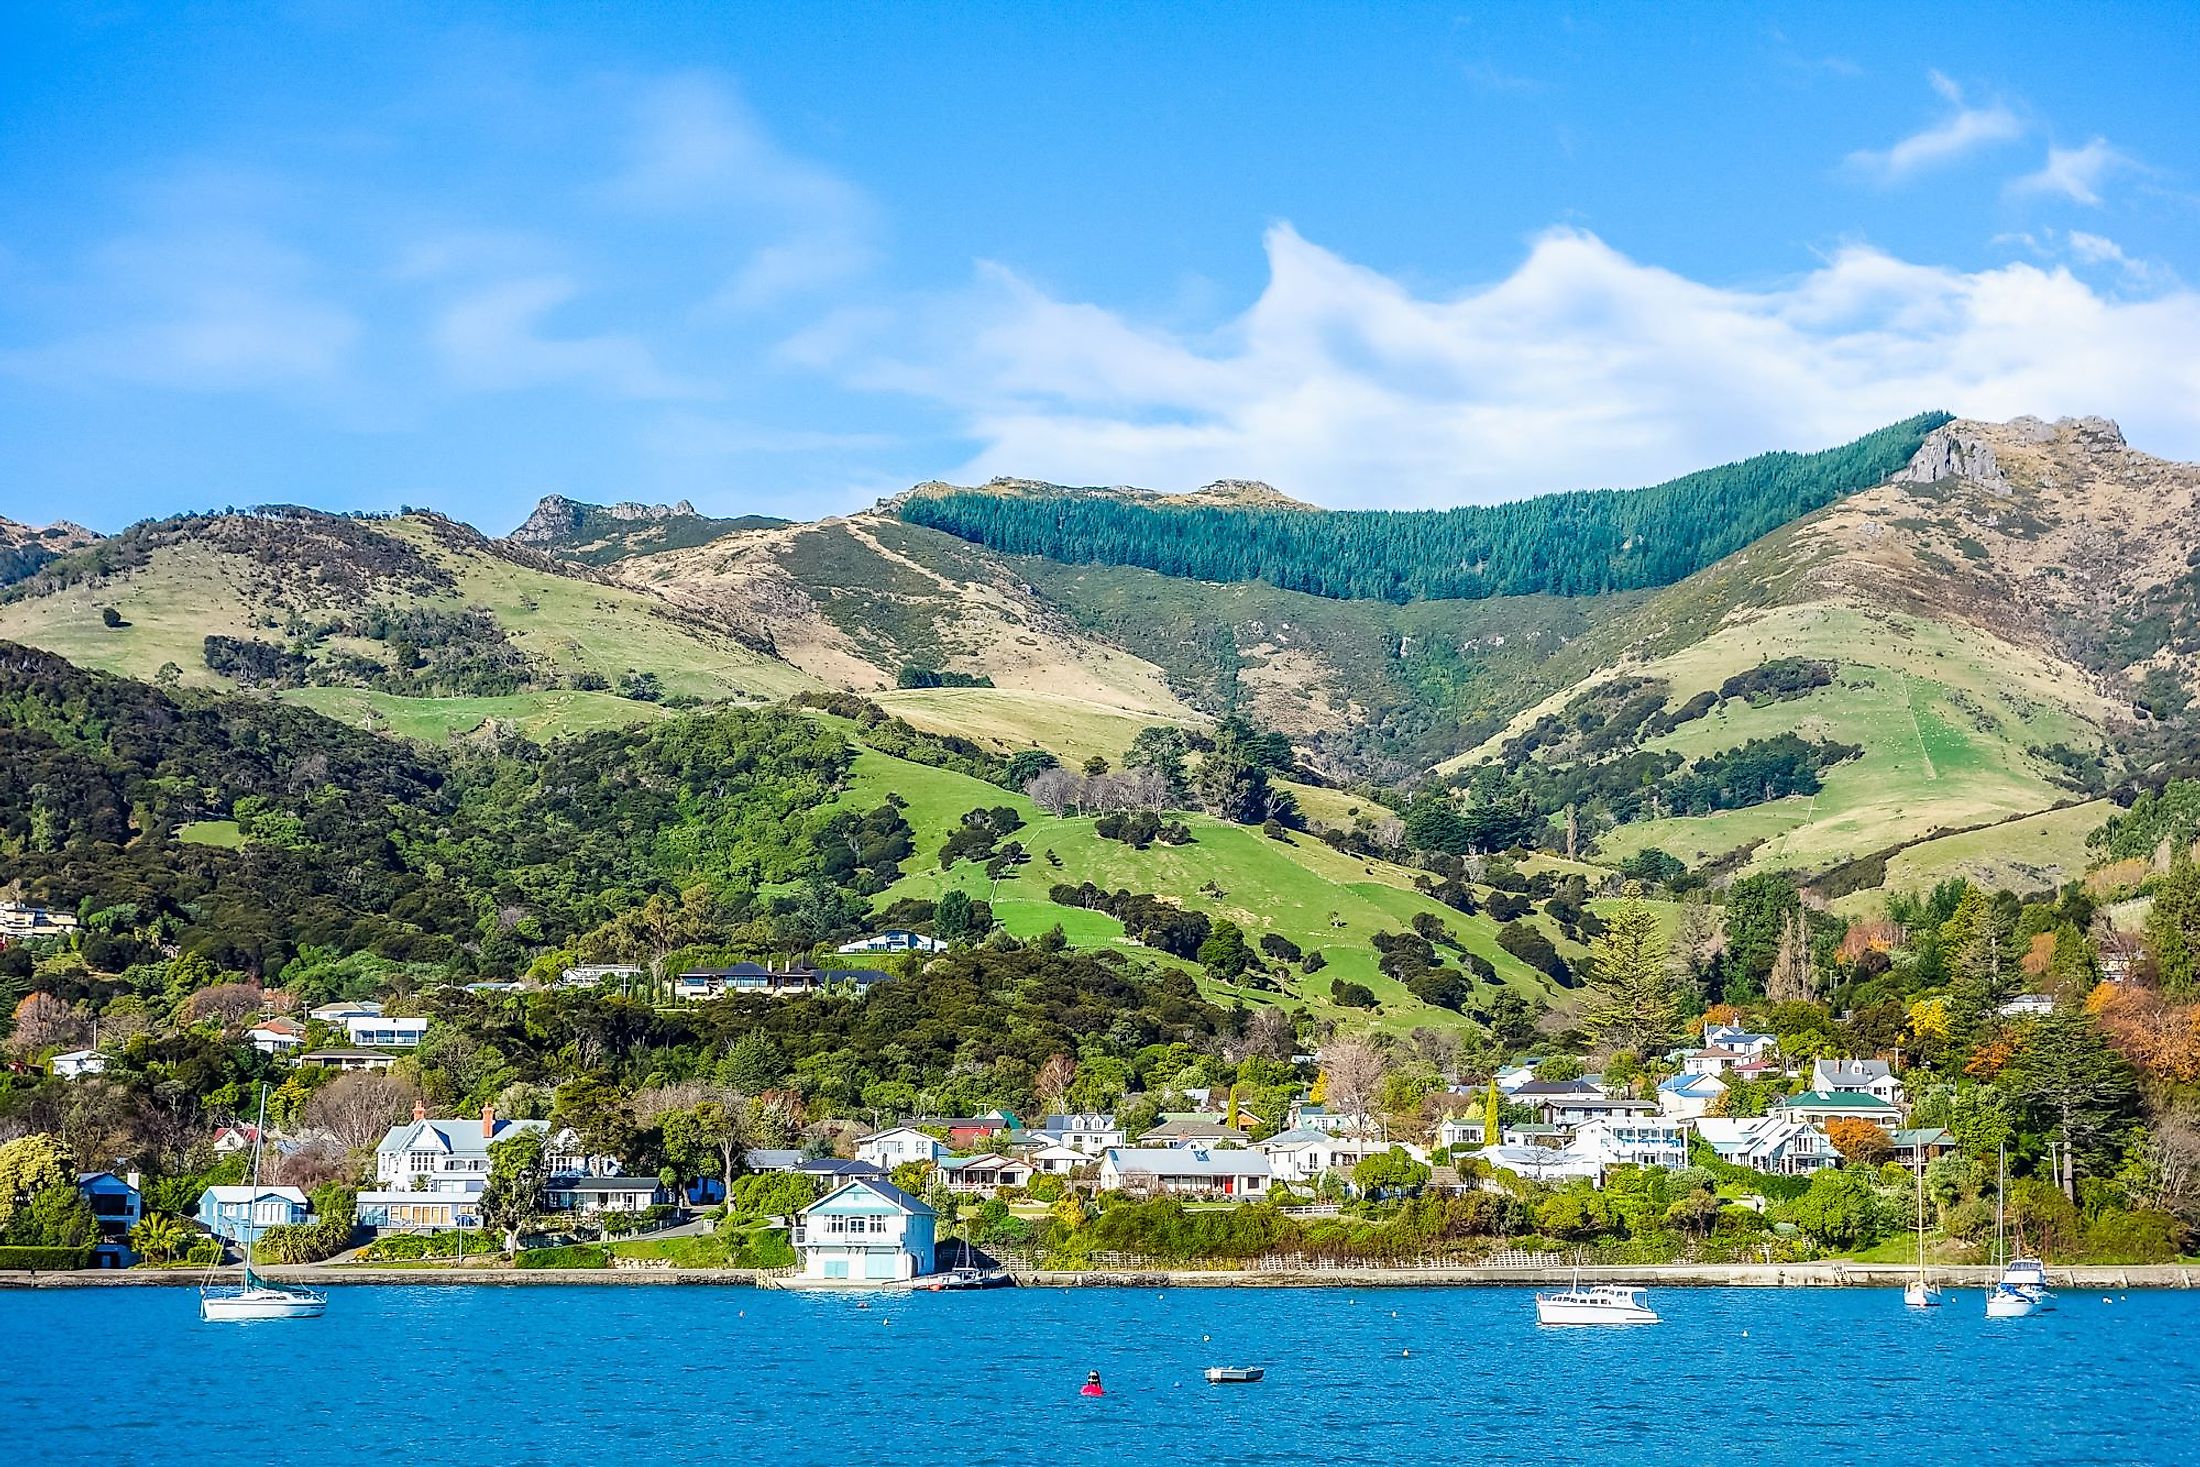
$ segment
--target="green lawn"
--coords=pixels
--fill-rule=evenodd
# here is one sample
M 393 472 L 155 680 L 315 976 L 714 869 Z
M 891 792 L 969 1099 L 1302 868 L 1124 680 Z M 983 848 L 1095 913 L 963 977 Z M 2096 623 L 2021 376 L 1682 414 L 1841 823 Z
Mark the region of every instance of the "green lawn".
M 236 821 L 227 819 L 190 822 L 179 827 L 176 832 L 176 838 L 179 842 L 233 849 L 241 848 L 243 841 L 241 831 Z
M 361 689 L 316 687 L 287 690 L 283 699 L 341 721 L 434 743 L 473 732 L 491 717 L 512 724 L 527 736 L 539 741 L 565 734 L 628 726 L 668 716 L 662 707 L 602 693 L 563 690 L 492 697 L 408 698 Z

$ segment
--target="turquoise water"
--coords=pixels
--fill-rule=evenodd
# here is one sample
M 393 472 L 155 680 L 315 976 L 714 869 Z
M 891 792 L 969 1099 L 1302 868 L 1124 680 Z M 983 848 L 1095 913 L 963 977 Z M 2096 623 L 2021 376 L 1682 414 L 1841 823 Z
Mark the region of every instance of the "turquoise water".
M 2022 1321 L 1985 1321 L 1977 1291 L 1922 1314 L 1888 1290 L 1654 1290 L 1664 1324 L 1632 1330 L 1538 1330 L 1529 1294 L 1513 1290 L 1008 1290 L 956 1295 L 829 1297 L 710 1286 L 337 1288 L 321 1321 L 201 1324 L 190 1289 L 146 1288 L 0 1292 L 0 1335 L 9 1346 L 0 1404 L 15 1462 L 572 1464 L 578 1462 L 1105 1464 L 1210 1463 L 1770 1463 L 2051 1462 L 2200 1462 L 2200 1295 L 2063 1295 L 2059 1311 Z M 1260 1385 L 1210 1388 L 1198 1373 L 1215 1362 L 1268 1366 Z M 1106 1399 L 1079 1398 L 1089 1369 L 1104 1372 Z

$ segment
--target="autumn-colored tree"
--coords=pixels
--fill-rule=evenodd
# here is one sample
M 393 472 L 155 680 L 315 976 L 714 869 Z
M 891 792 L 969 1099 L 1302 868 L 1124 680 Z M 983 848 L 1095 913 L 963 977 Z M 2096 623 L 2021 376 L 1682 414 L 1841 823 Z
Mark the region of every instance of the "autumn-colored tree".
M 20 1054 L 33 1055 L 48 1049 L 80 1044 L 89 1032 L 89 1026 L 81 1014 L 66 1002 L 49 993 L 33 992 L 15 1006 L 11 1047 Z
M 1845 1161 L 1853 1165 L 1870 1166 L 1891 1158 L 1894 1149 L 1892 1141 L 1885 1129 L 1870 1120 L 1851 1117 L 1838 1117 L 1827 1121 L 1825 1128 L 1828 1138 Z
M 316 1089 L 302 1108 L 301 1119 L 304 1126 L 330 1134 L 347 1151 L 358 1151 L 373 1145 L 385 1135 L 389 1127 L 405 1118 L 412 1110 L 419 1091 L 387 1072 L 362 1071 L 344 1074 Z
M 1991 1079 L 2000 1074 L 2017 1052 L 2018 1042 L 2014 1032 L 2006 1030 L 1988 1036 L 1978 1045 L 1965 1065 L 1965 1073 L 1980 1079 Z
M 2143 1073 L 2176 1084 L 2200 1083 L 2200 1002 L 2173 1006 L 2156 990 L 2134 983 L 2101 983 L 2090 992 L 2083 1007 L 2099 1021 L 2112 1046 Z
M 190 1023 L 213 1023 L 226 1030 L 234 1027 L 261 1010 L 263 1002 L 262 990 L 258 985 L 249 983 L 222 983 L 199 989 L 188 997 L 183 1008 Z

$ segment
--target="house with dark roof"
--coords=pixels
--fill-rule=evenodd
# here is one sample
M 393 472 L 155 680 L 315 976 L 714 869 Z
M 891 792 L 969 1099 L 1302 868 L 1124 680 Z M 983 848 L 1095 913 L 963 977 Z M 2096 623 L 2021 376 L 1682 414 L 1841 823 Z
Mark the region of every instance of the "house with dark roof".
M 1904 1103 L 1903 1085 L 1894 1077 L 1889 1061 L 1874 1059 L 1818 1059 L 1813 1061 L 1807 1088 L 1812 1091 L 1865 1093 L 1898 1107 Z
M 875 984 L 889 980 L 891 975 L 876 969 L 819 969 L 806 964 L 789 964 L 786 968 L 743 961 L 726 967 L 686 970 L 677 975 L 671 986 L 676 999 L 706 1000 L 739 995 L 775 997 L 804 996 L 832 991 L 851 992 L 860 996 Z
M 854 1284 L 907 1281 L 935 1271 L 935 1213 L 925 1202 L 878 1178 L 851 1178 L 797 1213 L 790 1238 L 800 1261 L 798 1283 L 809 1285 Z

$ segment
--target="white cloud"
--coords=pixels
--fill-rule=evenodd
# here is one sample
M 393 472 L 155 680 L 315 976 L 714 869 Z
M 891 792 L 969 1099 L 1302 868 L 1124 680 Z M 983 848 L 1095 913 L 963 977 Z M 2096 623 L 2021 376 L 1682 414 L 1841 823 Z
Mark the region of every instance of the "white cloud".
M 196 392 L 290 390 L 326 382 L 342 373 L 361 331 L 353 312 L 323 294 L 318 273 L 304 256 L 249 226 L 193 225 L 112 240 L 93 251 L 75 280 L 53 286 L 42 301 L 56 317 L 74 322 L 76 328 L 37 345 L 0 352 L 0 370 L 49 385 L 77 387 L 114 383 Z
M 2007 190 L 2014 195 L 2039 194 L 2060 195 L 2082 205 L 2097 206 L 2103 202 L 2099 189 L 2106 174 L 2129 164 L 2130 160 L 2109 145 L 2105 138 L 2096 137 L 2081 147 L 2068 149 L 2050 145 L 2046 161 L 2040 170 L 2013 180 Z
M 613 203 L 639 212 L 705 219 L 747 243 L 745 259 L 714 297 L 714 306 L 745 312 L 858 276 L 876 261 L 874 206 L 863 192 L 831 171 L 783 151 L 728 84 L 716 77 L 697 73 L 663 79 L 644 87 L 635 98 L 627 164 L 604 192 Z
M 1425 299 L 1278 226 L 1267 235 L 1270 281 L 1253 305 L 1209 334 L 1188 335 L 1143 325 L 1096 306 L 1058 300 L 998 266 L 984 267 L 970 291 L 808 345 L 855 386 L 913 394 L 948 407 L 980 448 L 960 472 L 1185 489 L 1221 477 L 1256 477 L 1326 505 L 1428 505 L 1492 501 L 1556 489 L 1639 484 L 1775 447 L 1822 447 L 1931 407 L 1982 417 L 2109 413 L 2158 452 L 2200 454 L 2200 297 L 2184 289 L 2134 301 L 2105 297 L 2064 269 L 2021 263 L 1971 273 L 1908 263 L 1867 247 L 1847 248 L 1804 276 L 1759 290 L 1713 286 L 1631 260 L 1583 231 L 1549 232 L 1506 279 L 1448 299 Z
M 1979 149 L 2016 138 L 2023 132 L 2023 125 L 2013 111 L 1999 103 L 1976 108 L 1966 104 L 1960 86 L 1937 70 L 1929 74 L 1934 89 L 1955 109 L 1940 122 L 1902 139 L 1885 150 L 1861 150 L 1850 154 L 1847 163 L 1854 170 L 1885 182 L 1898 182 L 1926 170 L 1952 162 Z
M 464 294 L 442 312 L 434 327 L 434 342 L 454 383 L 480 392 L 516 390 L 556 383 L 579 382 L 623 397 L 651 399 L 707 396 L 710 389 L 680 378 L 660 367 L 652 350 L 637 337 L 621 334 L 555 336 L 544 334 L 545 318 L 579 294 L 575 282 L 555 275 L 507 280 Z

